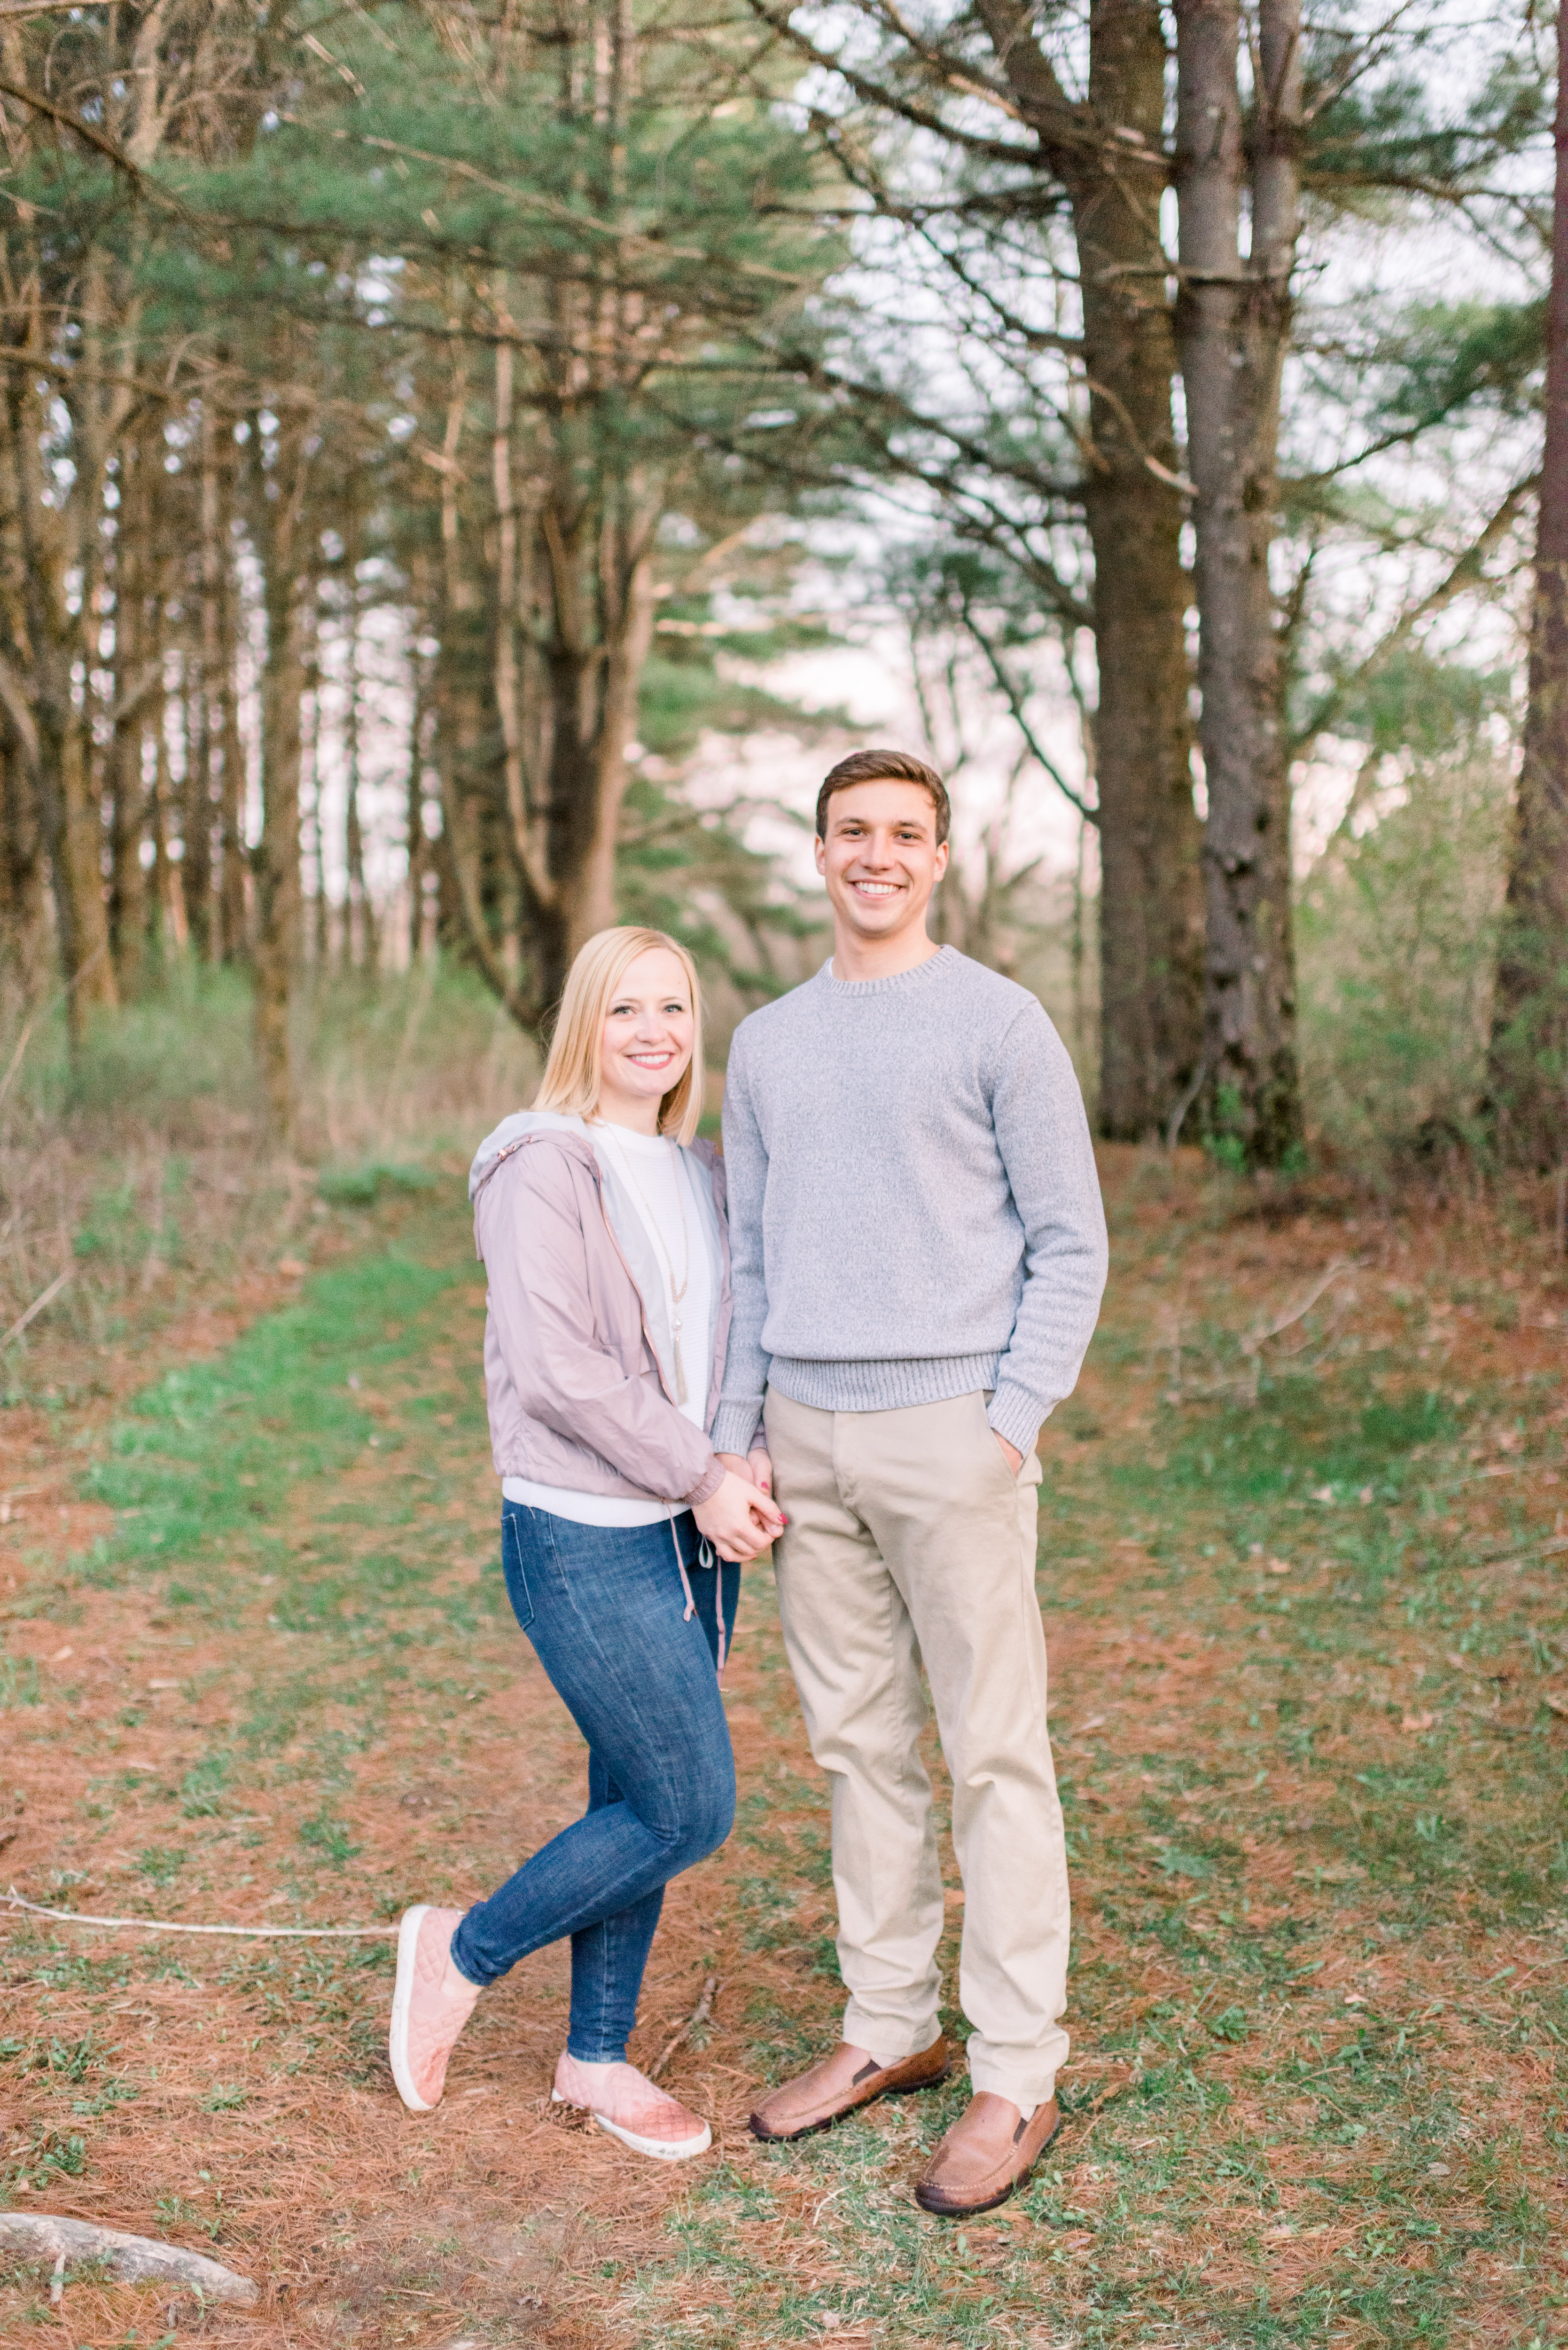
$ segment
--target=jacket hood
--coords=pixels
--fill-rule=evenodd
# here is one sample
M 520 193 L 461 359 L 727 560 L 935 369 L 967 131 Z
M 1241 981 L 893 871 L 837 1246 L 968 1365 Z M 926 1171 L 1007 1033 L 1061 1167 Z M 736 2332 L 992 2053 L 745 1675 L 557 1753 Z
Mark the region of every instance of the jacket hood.
M 523 1110 L 510 1114 L 480 1143 L 471 1167 L 468 1186 L 470 1201 L 473 1201 L 486 1177 L 509 1149 L 525 1137 L 536 1133 L 558 1134 L 564 1142 L 576 1142 L 587 1161 L 597 1165 L 591 1147 L 587 1139 L 585 1123 L 580 1118 L 549 1111 Z
M 545 1133 L 558 1136 L 567 1148 L 576 1145 L 576 1154 L 597 1170 L 600 1166 L 586 1121 L 577 1116 L 546 1111 L 525 1110 L 509 1114 L 479 1145 L 470 1169 L 468 1192 L 472 1203 L 488 1175 L 515 1144 L 528 1135 Z M 710 1171 L 718 1164 L 718 1154 L 712 1144 L 702 1138 L 685 1147 Z

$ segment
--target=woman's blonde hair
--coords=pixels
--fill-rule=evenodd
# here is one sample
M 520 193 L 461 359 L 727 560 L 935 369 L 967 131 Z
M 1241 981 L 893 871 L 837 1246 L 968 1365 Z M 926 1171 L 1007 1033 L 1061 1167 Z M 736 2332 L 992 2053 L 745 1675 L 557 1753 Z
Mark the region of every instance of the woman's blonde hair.
M 591 1118 L 597 1113 L 602 1080 L 603 1028 L 608 1009 L 632 962 L 648 951 L 668 950 L 682 966 L 690 991 L 693 1017 L 693 1047 L 691 1062 L 676 1086 L 664 1095 L 659 1105 L 659 1130 L 684 1146 L 694 1139 L 703 1108 L 703 1045 L 701 1000 L 697 972 L 690 952 L 679 941 L 657 930 L 628 925 L 606 929 L 589 939 L 579 951 L 568 972 L 543 1077 L 533 1107 Z

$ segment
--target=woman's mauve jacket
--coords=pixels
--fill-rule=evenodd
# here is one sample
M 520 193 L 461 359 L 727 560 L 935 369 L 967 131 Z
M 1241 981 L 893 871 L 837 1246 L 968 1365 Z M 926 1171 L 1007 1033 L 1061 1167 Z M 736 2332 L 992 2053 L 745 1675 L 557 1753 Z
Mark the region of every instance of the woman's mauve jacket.
M 542 1111 L 509 1117 L 481 1146 L 469 1176 L 477 1247 L 488 1281 L 483 1369 L 496 1473 L 576 1491 L 695 1506 L 716 1491 L 724 1473 L 706 1433 L 717 1409 L 732 1312 L 723 1162 L 710 1144 L 698 1141 L 690 1150 L 711 1191 L 716 1257 L 708 1398 L 702 1428 L 678 1409 L 663 1368 L 674 1358 L 668 1289 L 635 1208 L 597 1157 L 585 1121 Z M 693 1370 L 701 1357 L 692 1333 Z

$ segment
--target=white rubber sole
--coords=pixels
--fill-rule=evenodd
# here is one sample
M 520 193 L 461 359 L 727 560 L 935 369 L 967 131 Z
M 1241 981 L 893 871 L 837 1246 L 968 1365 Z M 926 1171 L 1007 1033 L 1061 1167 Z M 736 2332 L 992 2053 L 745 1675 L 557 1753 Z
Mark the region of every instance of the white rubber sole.
M 635 2153 L 652 2159 L 667 2162 L 678 2162 L 692 2158 L 707 2151 L 711 2144 L 711 2129 L 704 2124 L 700 2137 L 678 2141 L 664 2141 L 639 2136 L 589 2108 L 592 2119 L 603 2130 Z M 573 2103 L 553 2088 L 552 2102 L 566 2105 Z
M 395 1981 L 389 2036 L 389 2055 L 394 2081 L 402 2102 L 409 2109 L 421 2114 L 435 2109 L 419 2095 L 413 2085 L 408 2053 L 408 2034 L 413 1987 L 416 1950 L 420 1928 L 432 1905 L 418 1905 L 404 1912 L 399 1932 Z

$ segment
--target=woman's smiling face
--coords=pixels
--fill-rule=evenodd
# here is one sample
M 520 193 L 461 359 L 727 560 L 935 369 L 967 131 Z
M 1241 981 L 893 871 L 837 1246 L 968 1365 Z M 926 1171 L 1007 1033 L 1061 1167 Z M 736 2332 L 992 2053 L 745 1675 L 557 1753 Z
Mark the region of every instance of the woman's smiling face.
M 654 1131 L 659 1101 L 681 1080 L 692 1056 L 695 1024 L 691 991 L 680 960 L 665 948 L 648 950 L 632 962 L 609 1001 L 602 1030 L 599 1117 Z

